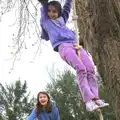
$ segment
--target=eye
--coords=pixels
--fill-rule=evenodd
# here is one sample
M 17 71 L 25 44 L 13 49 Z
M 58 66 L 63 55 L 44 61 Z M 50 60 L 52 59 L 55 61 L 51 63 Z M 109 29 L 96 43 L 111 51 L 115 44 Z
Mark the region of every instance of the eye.
M 55 10 L 51 11 L 54 13 L 57 13 L 57 11 Z
M 42 96 L 41 96 L 38 98 L 42 98 Z
M 57 12 L 56 10 L 49 10 L 48 8 L 48 12 L 54 13 L 58 13 Z

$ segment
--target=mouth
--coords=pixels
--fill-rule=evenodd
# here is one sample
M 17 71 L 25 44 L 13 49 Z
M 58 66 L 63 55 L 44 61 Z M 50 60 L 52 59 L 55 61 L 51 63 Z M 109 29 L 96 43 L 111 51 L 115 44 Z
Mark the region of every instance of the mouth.
M 41 101 L 42 104 L 46 103 L 46 101 Z
M 51 19 L 56 19 L 56 17 L 48 17 Z

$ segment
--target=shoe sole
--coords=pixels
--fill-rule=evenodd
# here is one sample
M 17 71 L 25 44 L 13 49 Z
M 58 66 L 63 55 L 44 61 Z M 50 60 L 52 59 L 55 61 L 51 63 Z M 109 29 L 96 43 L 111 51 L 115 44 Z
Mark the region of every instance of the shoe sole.
M 109 106 L 109 103 L 108 105 L 98 106 L 98 108 L 96 108 L 91 111 L 86 110 L 89 112 L 94 112 L 100 109 L 101 108 L 103 108 Z
M 90 111 L 91 110 L 86 110 L 89 112 L 93 112 L 101 108 L 98 107 L 94 109 Z
M 103 108 L 109 106 L 109 104 L 105 105 L 99 106 L 99 108 Z

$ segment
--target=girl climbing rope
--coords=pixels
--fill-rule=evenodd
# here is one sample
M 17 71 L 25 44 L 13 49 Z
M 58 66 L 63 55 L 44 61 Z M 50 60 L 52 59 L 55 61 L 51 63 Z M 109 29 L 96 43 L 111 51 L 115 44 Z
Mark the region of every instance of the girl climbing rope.
M 50 101 L 50 99 L 49 95 L 45 92 L 39 92 L 37 96 L 37 101 L 36 108 L 33 109 L 31 114 L 30 115 L 27 119 L 28 120 L 34 120 L 36 118 L 39 120 L 60 120 L 59 113 L 58 109 L 55 104 Z
M 72 0 L 66 0 L 65 4 L 62 10 L 61 5 L 58 1 L 53 1 L 49 2 L 46 0 L 38 0 L 41 4 L 42 6 L 40 10 L 41 12 L 41 17 L 40 22 L 42 30 L 41 38 L 47 40 L 45 41 L 50 40 L 52 46 L 54 50 L 54 51 L 59 52 L 60 55 L 62 59 L 76 70 L 77 76 L 78 85 L 81 92 L 82 97 L 84 102 L 86 106 L 87 111 L 93 111 L 99 108 L 104 107 L 109 105 L 108 103 L 104 103 L 99 97 L 98 92 L 98 86 L 96 78 L 94 69 L 94 65 L 91 61 L 87 53 L 83 47 L 80 47 L 79 49 L 80 55 L 79 57 L 76 53 L 76 46 L 78 50 L 78 47 L 76 41 L 76 37 L 74 32 L 67 27 L 66 28 L 66 23 L 69 17 L 69 15 L 71 8 Z

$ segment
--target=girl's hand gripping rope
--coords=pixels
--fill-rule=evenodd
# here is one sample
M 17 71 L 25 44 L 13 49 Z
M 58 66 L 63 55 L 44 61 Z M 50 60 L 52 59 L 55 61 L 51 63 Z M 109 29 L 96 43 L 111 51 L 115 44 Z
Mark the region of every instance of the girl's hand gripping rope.
M 82 46 L 76 43 L 73 44 L 73 45 L 77 52 L 77 54 L 80 58 L 80 48 L 82 48 Z
M 76 43 L 73 44 L 73 45 L 76 50 L 80 50 L 78 49 L 82 48 L 82 46 Z

